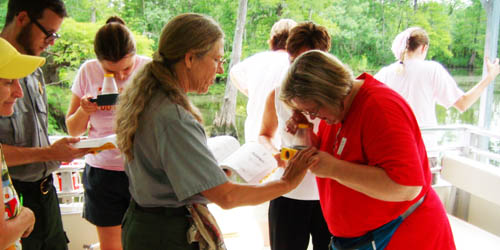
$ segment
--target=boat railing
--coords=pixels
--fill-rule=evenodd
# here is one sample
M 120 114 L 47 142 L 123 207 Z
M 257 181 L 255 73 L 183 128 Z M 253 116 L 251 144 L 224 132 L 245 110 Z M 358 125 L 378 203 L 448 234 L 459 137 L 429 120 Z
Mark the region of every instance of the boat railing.
M 433 171 L 433 187 L 438 193 L 448 213 L 454 218 L 458 218 L 491 233 L 487 238 L 492 242 L 500 242 L 500 216 L 497 212 L 500 208 L 500 200 L 494 191 L 498 188 L 500 177 L 500 133 L 470 125 L 447 125 L 421 128 L 422 134 L 429 155 L 438 157 L 438 165 Z M 461 229 L 467 228 L 468 232 L 472 232 L 482 236 L 487 235 L 462 223 Z M 459 238 L 461 234 L 457 228 L 452 228 Z
M 437 144 L 427 145 L 427 151 L 429 155 L 434 154 L 434 155 L 439 154 L 440 158 L 444 153 L 455 153 L 465 157 L 491 165 L 492 167 L 496 167 L 500 166 L 500 133 L 490 130 L 471 125 L 443 125 L 445 126 L 425 127 L 421 128 L 422 134 L 424 141 L 426 137 L 435 137 L 431 140 L 437 141 Z

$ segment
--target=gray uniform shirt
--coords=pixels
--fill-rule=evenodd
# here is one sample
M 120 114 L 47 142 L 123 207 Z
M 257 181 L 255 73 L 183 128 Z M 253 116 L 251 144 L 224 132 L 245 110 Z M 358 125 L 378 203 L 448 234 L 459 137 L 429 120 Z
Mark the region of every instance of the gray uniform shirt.
M 208 200 L 199 193 L 201 192 L 227 182 L 227 177 L 218 165 L 213 155 L 207 146 L 205 133 L 201 124 L 196 121 L 192 115 L 180 106 L 170 102 L 162 91 L 158 91 L 148 104 L 140 118 L 140 124 L 135 134 L 133 148 L 134 160 L 125 163 L 125 171 L 129 178 L 129 190 L 134 200 L 140 205 L 146 207 L 177 207 L 194 203 L 208 203 Z
M 48 106 L 44 80 L 42 71 L 39 67 L 35 72 L 20 81 L 24 96 L 16 101 L 14 108 L 14 113 L 9 117 L 0 117 L 0 143 L 20 147 L 44 147 L 49 145 L 48 134 Z M 47 176 L 60 166 L 60 162 L 54 161 L 48 161 L 22 165 L 9 168 L 9 172 L 12 178 L 19 181 L 32 182 L 37 181 Z

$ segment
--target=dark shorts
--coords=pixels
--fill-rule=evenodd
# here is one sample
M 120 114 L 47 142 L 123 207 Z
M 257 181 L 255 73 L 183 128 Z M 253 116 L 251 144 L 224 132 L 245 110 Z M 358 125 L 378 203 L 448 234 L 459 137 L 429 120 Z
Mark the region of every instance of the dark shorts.
M 12 179 L 12 182 L 18 194 L 23 196 L 24 205 L 33 211 L 36 219 L 34 229 L 28 237 L 21 240 L 22 247 L 26 250 L 68 250 L 68 240 L 64 231 L 62 221 L 57 194 L 53 185 L 52 184 L 52 173 L 49 176 L 36 182 L 23 182 Z
M 96 168 L 86 164 L 82 180 L 85 189 L 84 196 L 85 202 L 83 212 L 83 217 L 91 223 L 97 226 L 103 227 L 120 225 L 126 211 L 130 202 L 130 194 L 128 188 L 129 186 L 128 179 L 124 171 L 113 171 Z

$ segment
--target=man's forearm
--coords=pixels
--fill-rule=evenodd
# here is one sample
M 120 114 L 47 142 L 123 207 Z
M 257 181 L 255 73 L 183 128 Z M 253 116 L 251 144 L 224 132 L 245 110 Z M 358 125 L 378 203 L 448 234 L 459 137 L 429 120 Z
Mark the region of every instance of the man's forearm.
M 20 147 L 2 144 L 2 150 L 8 167 L 12 167 L 31 163 L 38 162 L 42 162 L 50 160 L 50 152 L 48 147 Z

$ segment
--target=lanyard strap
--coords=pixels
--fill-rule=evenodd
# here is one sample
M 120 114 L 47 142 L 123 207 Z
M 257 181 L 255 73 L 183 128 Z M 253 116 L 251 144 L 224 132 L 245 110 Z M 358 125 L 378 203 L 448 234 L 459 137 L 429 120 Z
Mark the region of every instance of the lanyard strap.
M 420 199 L 406 210 L 401 216 L 403 220 L 405 219 L 419 207 L 423 202 L 426 196 L 427 195 L 423 195 Z

